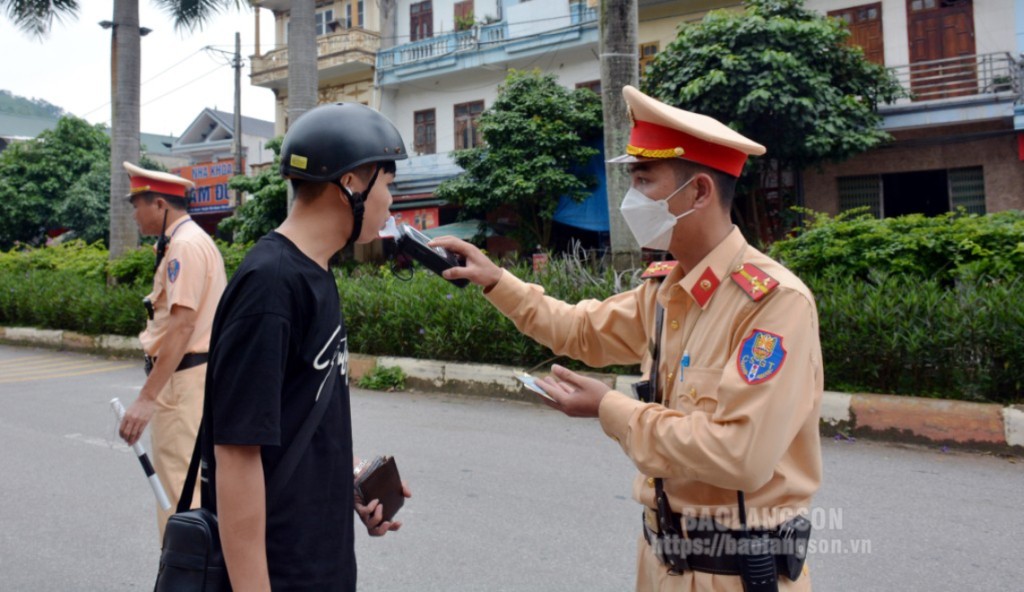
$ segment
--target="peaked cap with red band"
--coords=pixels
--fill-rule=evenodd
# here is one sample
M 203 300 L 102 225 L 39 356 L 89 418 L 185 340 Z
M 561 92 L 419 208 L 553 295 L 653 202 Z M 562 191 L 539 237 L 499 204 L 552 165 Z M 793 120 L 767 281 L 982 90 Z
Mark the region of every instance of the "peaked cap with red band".
M 194 182 L 169 173 L 144 169 L 128 162 L 122 162 L 130 178 L 130 191 L 127 196 L 128 200 L 138 195 L 149 192 L 185 198 L 188 190 L 194 188 Z
M 701 164 L 736 177 L 740 175 L 748 156 L 765 154 L 765 147 L 747 138 L 713 118 L 670 106 L 646 95 L 628 84 L 622 89 L 633 126 L 625 154 L 608 161 L 614 163 L 630 163 L 653 159 L 678 158 Z

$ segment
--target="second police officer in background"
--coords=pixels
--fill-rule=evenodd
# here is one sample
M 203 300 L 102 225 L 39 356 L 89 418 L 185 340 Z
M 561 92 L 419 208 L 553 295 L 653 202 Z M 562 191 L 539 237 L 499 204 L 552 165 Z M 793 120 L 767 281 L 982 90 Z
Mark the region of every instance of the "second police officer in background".
M 677 261 L 653 264 L 639 287 L 601 301 L 585 300 L 573 306 L 545 295 L 541 286 L 529 284 L 502 270 L 472 245 L 448 236 L 431 242 L 464 256 L 467 264 L 444 272 L 448 279 L 465 278 L 485 288 L 485 295 L 518 329 L 552 350 L 595 366 L 640 364 L 651 382 L 640 400 L 612 390 L 602 382 L 554 365 L 551 378 L 538 381 L 557 402 L 552 405 L 571 416 L 598 417 L 605 433 L 617 442 L 639 470 L 632 493 L 644 510 L 638 545 L 636 590 L 811 590 L 799 542 L 806 543 L 810 524 L 795 515 L 807 509 L 822 477 L 818 422 L 824 381 L 815 300 L 805 285 L 787 269 L 749 245 L 729 217 L 736 181 L 749 155 L 762 155 L 766 149 L 712 118 L 670 107 L 628 86 L 623 90 L 633 122 L 627 154 L 612 160 L 629 165 L 632 184 L 620 210 L 640 246 L 669 251 Z
M 146 380 L 136 400 L 127 410 L 120 426 L 120 434 L 131 446 L 140 438 L 147 425 L 151 425 L 151 438 L 154 468 L 168 495 L 172 510 L 157 509 L 160 540 L 167 520 L 176 506 L 181 493 L 202 415 L 206 368 L 211 329 L 216 308 L 226 284 L 225 268 L 220 252 L 208 234 L 189 217 L 187 210 L 187 192 L 193 188 L 192 181 L 164 172 L 147 170 L 125 161 L 124 166 L 130 178 L 130 199 L 140 233 L 157 237 L 157 259 L 152 290 L 145 300 L 150 319 L 140 338 L 146 357 Z M 193 503 L 197 505 L 199 496 L 195 494 Z

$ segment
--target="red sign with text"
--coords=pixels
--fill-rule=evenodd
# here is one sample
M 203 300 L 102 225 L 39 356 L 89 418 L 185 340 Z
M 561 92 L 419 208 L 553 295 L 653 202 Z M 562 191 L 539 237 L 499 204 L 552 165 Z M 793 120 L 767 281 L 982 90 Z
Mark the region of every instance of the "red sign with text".
M 228 182 L 234 173 L 234 159 L 230 159 L 171 169 L 172 173 L 193 181 L 196 186 L 194 194 L 189 200 L 188 210 L 192 214 L 198 214 L 229 211 L 233 209 L 230 194 L 228 187 Z M 242 169 L 246 166 L 243 160 Z
M 394 211 L 392 212 L 395 218 L 397 224 L 405 223 L 419 230 L 423 230 L 439 226 L 439 208 L 423 208 Z

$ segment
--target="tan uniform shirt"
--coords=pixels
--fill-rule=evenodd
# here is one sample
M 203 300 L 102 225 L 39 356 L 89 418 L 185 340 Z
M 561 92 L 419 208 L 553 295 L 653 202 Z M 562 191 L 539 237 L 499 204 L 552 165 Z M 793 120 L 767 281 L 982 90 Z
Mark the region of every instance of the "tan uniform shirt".
M 146 329 L 139 336 L 145 352 L 151 356 L 159 356 L 161 345 L 169 324 L 171 308 L 176 305 L 197 311 L 195 327 L 187 345 L 186 353 L 203 353 L 208 351 L 213 320 L 217 305 L 226 286 L 226 278 L 222 256 L 213 241 L 199 225 L 186 215 L 171 225 L 165 232 L 170 239 L 164 258 L 154 275 L 153 290 L 148 296 L 154 307 L 154 318 L 148 321 Z
M 736 228 L 685 277 L 679 265 L 663 281 L 649 280 L 637 288 L 602 301 L 588 300 L 573 305 L 545 296 L 542 287 L 524 283 L 507 272 L 486 297 L 523 332 L 553 350 L 595 366 L 640 363 L 646 376 L 651 366 L 650 343 L 654 340 L 656 300 L 664 307 L 659 393 L 666 404 L 646 404 L 613 390 L 604 397 L 598 414 L 604 431 L 618 442 L 639 470 L 632 496 L 647 508 L 655 508 L 653 477 L 662 477 L 673 512 L 708 513 L 736 529 L 737 490 L 745 491 L 749 526 L 773 526 L 791 517 L 791 512 L 807 507 L 821 480 L 819 422 L 823 375 L 816 309 L 812 294 L 795 275 L 748 244 Z M 731 277 L 742 264 L 753 264 L 778 284 L 757 302 Z M 688 351 L 690 364 L 680 372 L 683 357 Z

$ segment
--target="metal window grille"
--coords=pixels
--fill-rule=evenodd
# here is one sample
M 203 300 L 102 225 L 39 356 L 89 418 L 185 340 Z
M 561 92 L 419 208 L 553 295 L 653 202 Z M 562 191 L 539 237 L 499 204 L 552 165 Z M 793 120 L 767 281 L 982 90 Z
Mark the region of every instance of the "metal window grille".
M 982 167 L 967 167 L 969 168 L 949 169 L 947 173 L 951 206 L 953 209 L 964 208 L 969 214 L 986 214 L 984 186 L 984 176 Z
M 854 208 L 867 206 L 874 217 L 881 218 L 883 214 L 882 201 L 882 186 L 881 177 L 877 175 L 865 175 L 861 176 L 840 177 L 837 180 L 838 184 L 839 206 L 840 212 L 849 210 Z

